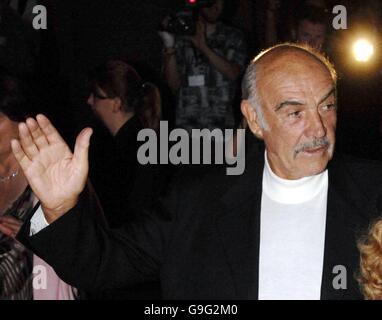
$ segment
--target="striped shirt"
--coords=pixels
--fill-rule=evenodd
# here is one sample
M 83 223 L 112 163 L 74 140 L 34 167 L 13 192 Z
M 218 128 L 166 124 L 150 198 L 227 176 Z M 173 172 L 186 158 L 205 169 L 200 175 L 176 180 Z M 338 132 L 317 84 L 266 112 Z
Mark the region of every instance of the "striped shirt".
M 32 279 L 33 275 L 32 271 L 33 267 L 33 254 L 18 242 L 12 238 L 0 233 L 0 300 L 29 300 L 33 299 Z M 23 221 L 33 206 L 34 195 L 28 186 L 23 193 L 13 205 L 1 215 L 9 215 L 19 220 Z

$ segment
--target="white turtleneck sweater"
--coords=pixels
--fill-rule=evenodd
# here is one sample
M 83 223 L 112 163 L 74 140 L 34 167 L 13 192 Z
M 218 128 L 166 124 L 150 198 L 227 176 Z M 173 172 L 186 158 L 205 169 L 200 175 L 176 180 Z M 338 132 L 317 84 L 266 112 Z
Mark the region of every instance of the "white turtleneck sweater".
M 261 208 L 260 250 L 259 265 L 259 300 L 276 299 L 289 299 L 293 300 L 306 299 L 315 300 L 320 299 L 324 252 L 326 214 L 327 208 L 328 176 L 327 170 L 317 175 L 296 180 L 286 180 L 279 177 L 272 172 L 265 153 L 265 162 L 262 184 L 263 188 Z

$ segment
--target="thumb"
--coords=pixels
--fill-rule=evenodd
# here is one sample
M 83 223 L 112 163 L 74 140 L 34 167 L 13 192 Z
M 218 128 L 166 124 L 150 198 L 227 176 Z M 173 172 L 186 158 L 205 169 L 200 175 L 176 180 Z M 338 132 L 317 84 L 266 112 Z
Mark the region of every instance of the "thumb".
M 90 142 L 91 135 L 93 134 L 93 130 L 90 128 L 84 128 L 77 137 L 75 145 L 74 154 L 73 160 L 79 165 L 80 169 L 88 170 L 88 154 Z

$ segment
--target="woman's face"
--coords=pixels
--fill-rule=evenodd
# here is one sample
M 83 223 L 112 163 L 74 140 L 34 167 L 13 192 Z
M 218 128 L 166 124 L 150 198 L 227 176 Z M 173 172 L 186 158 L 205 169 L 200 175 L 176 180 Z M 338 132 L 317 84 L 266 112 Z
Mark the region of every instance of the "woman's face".
M 17 138 L 18 138 L 18 123 L 11 120 L 3 113 L 0 112 L 0 157 L 8 155 L 11 151 L 11 140 Z
M 97 86 L 93 93 L 92 91 L 90 94 L 87 101 L 88 105 L 91 107 L 94 114 L 104 122 L 107 122 L 107 120 L 110 116 L 111 110 L 112 112 L 113 99 L 107 97 L 107 95 L 103 90 L 98 87 Z

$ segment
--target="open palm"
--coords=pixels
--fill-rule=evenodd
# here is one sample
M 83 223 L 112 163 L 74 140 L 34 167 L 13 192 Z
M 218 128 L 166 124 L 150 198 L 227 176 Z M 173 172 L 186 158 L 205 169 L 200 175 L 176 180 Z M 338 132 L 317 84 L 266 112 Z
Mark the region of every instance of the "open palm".
M 76 204 L 78 197 L 84 188 L 88 173 L 88 154 L 89 142 L 92 131 L 90 128 L 85 129 L 78 135 L 75 147 L 74 153 L 72 153 L 68 146 L 48 119 L 42 115 L 38 115 L 35 120 L 30 118 L 24 123 L 19 123 L 20 140 L 12 140 L 12 146 L 13 152 L 21 167 L 32 189 L 37 197 L 40 201 L 47 219 L 50 222 L 54 221 Z

